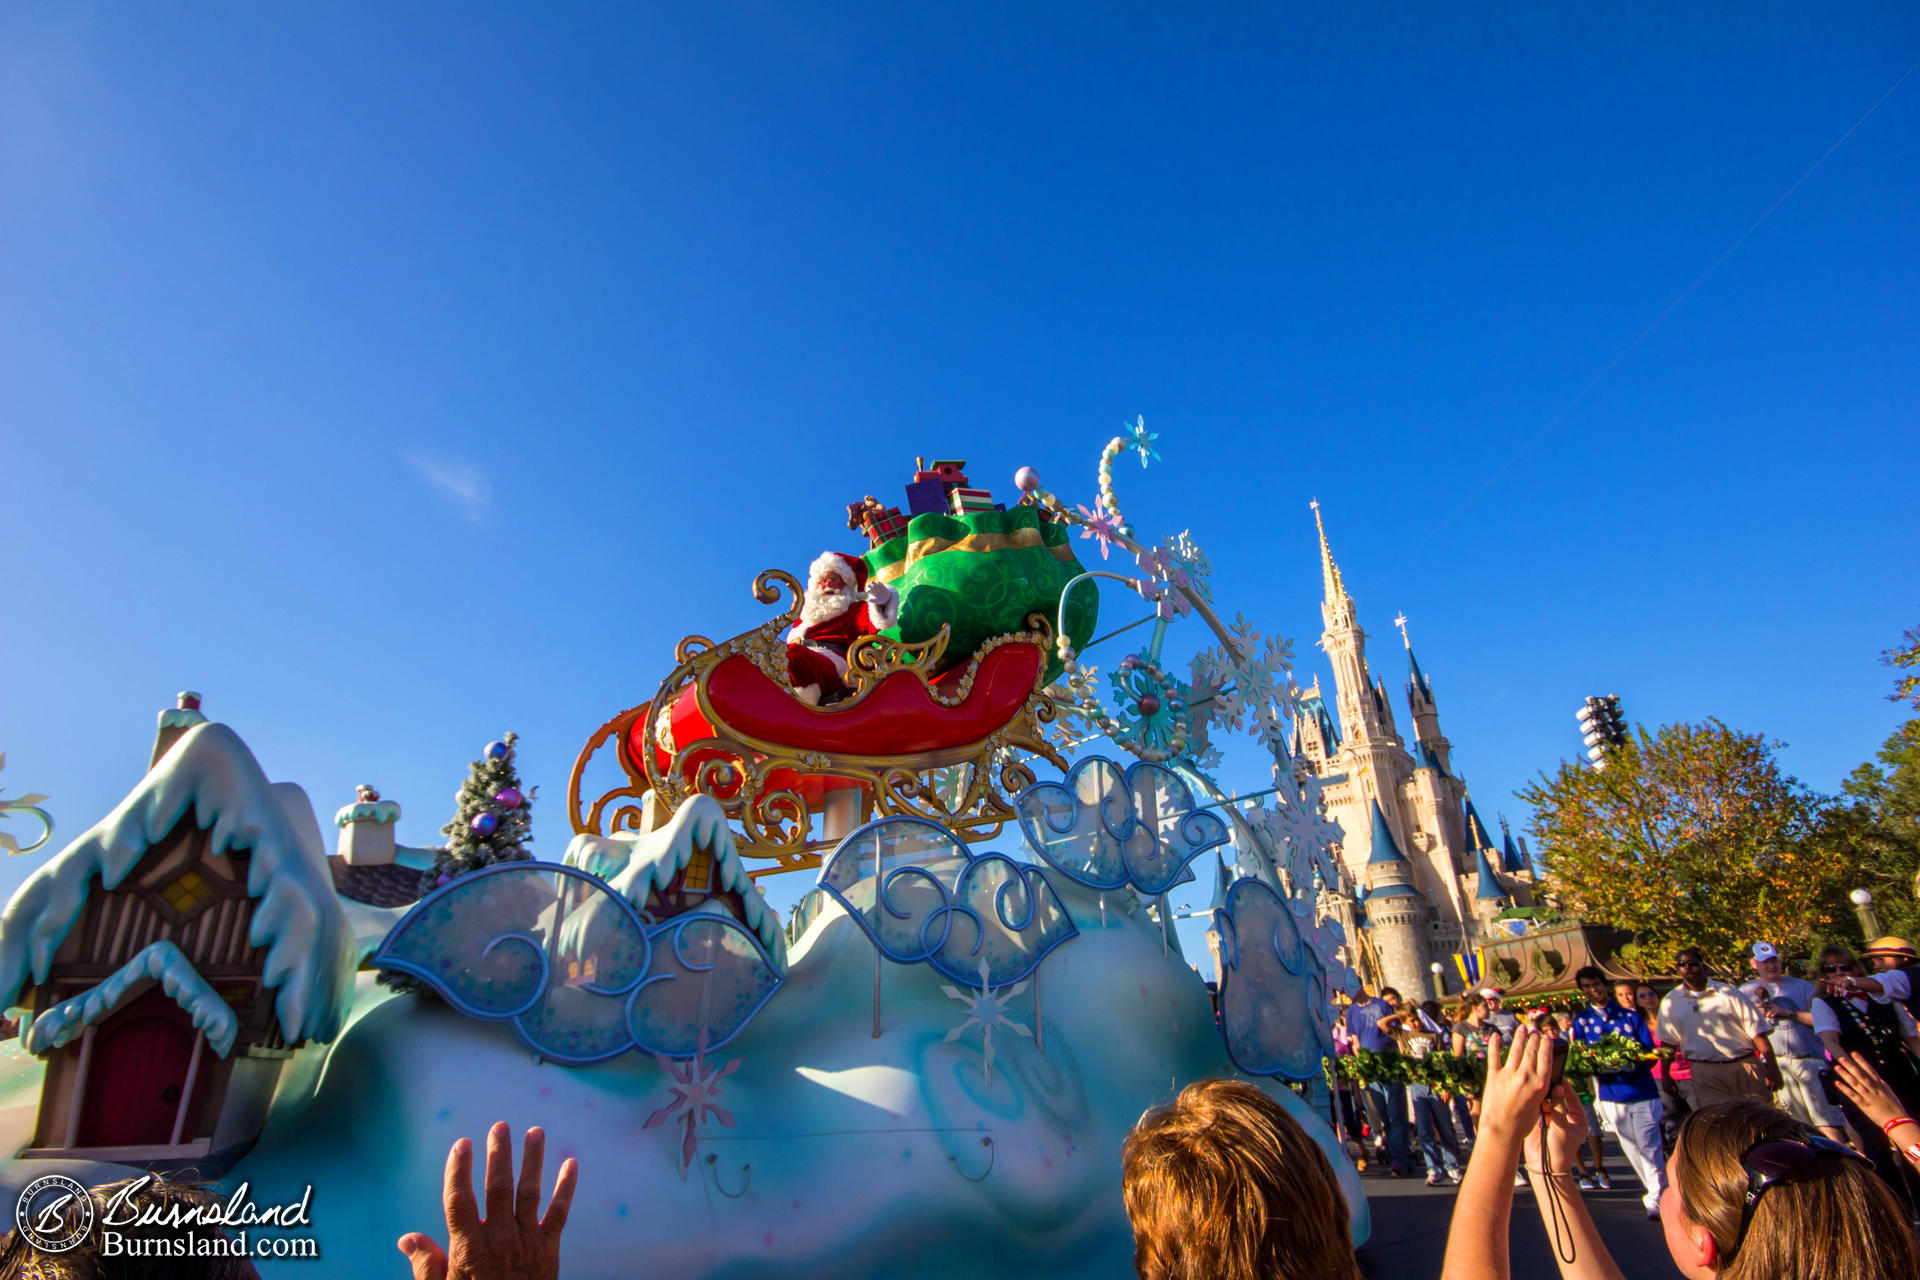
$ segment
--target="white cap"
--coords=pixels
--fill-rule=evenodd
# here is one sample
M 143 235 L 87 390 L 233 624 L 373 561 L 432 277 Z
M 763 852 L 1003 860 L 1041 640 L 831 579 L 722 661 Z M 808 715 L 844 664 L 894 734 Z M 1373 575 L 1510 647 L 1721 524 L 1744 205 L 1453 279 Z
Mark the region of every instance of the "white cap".
M 1753 960 L 1762 961 L 1778 959 L 1780 954 L 1772 943 L 1762 941 L 1754 944 L 1751 950 Z

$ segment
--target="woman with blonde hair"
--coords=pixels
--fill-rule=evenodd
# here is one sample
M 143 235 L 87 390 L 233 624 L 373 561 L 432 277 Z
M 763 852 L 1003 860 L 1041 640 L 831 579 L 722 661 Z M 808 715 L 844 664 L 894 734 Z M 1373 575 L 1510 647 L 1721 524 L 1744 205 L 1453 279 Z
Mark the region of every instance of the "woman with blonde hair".
M 1785 1113 L 1753 1098 L 1701 1107 L 1682 1124 L 1660 1207 L 1665 1240 L 1679 1273 L 1694 1280 L 1911 1280 L 1920 1273 L 1920 1247 L 1896 1201 L 1865 1157 L 1824 1137 Z M 1569 1169 L 1585 1134 L 1585 1121 L 1568 1085 L 1551 1090 L 1551 1041 L 1522 1031 L 1508 1054 L 1490 1054 L 1481 1136 L 1455 1207 L 1442 1280 L 1505 1280 L 1509 1275 L 1507 1243 L 1514 1167 L 1525 1169 L 1548 1237 L 1554 1242 L 1562 1280 L 1624 1280 L 1594 1226 Z
M 1136 1241 L 1135 1268 L 1140 1280 L 1362 1280 L 1351 1241 L 1348 1207 L 1326 1154 L 1285 1109 L 1257 1087 L 1241 1081 L 1211 1079 L 1190 1084 L 1170 1103 L 1143 1114 L 1123 1145 L 1123 1196 Z

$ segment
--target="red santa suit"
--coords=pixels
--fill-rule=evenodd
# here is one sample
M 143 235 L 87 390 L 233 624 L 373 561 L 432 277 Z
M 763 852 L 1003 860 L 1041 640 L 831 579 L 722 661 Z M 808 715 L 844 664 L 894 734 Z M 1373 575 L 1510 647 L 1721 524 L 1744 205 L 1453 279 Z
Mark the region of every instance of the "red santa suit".
M 867 564 L 858 557 L 829 552 L 819 557 L 811 566 L 801 616 L 787 636 L 789 681 L 800 696 L 816 704 L 846 690 L 847 652 L 854 640 L 895 625 L 898 620 L 899 592 L 884 583 L 869 583 Z M 822 588 L 816 584 L 824 573 L 838 579 L 840 589 Z

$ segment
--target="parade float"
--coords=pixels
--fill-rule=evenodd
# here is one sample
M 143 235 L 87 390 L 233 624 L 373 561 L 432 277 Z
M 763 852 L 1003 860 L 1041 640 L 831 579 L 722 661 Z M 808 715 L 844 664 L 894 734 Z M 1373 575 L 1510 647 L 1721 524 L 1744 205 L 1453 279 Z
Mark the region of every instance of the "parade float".
M 1261 1081 L 1326 1148 L 1351 1203 L 1356 1240 L 1369 1231 L 1364 1196 L 1324 1117 L 1286 1084 L 1321 1080 L 1335 994 L 1358 989 L 1340 926 L 1316 906 L 1338 869 L 1316 781 L 1289 754 L 1298 699 L 1288 642 L 1215 612 L 1206 559 L 1188 533 L 1150 543 L 1123 515 L 1112 469 L 1125 454 L 1155 459 L 1155 436 L 1138 422 L 1103 449 L 1093 505 L 1069 506 L 1021 467 L 1010 504 L 972 486 L 963 461 L 918 463 L 902 510 L 867 496 L 847 510 L 868 549 L 757 577 L 753 598 L 779 611 L 731 639 L 685 638 L 654 689 L 589 735 L 565 788 L 574 836 L 560 863 L 531 861 L 520 846 L 536 791 L 520 782 L 511 734 L 474 761 L 444 847 L 399 844 L 400 807 L 369 787 L 337 815 L 334 854 L 302 789 L 270 779 L 235 729 L 206 719 L 194 694 L 163 714 L 150 769 L 121 805 L 38 868 L 0 915 L 0 982 L 23 1027 L 0 1061 L 0 1121 L 14 1142 L 9 1187 L 54 1169 L 95 1184 L 141 1169 L 199 1173 L 263 1199 L 296 1201 L 306 1186 L 327 1275 L 398 1274 L 397 1236 L 439 1226 L 441 1169 L 449 1143 L 498 1121 L 539 1126 L 583 1171 L 563 1254 L 569 1277 L 1128 1275 L 1133 1251 L 1120 1193 L 1120 1143 L 1138 1114 L 1199 1077 L 1236 1074 Z M 1217 994 L 1183 953 L 1172 896 L 1199 864 L 1215 878 L 1208 931 Z M 1272 787 L 1237 797 L 1214 776 L 1234 730 L 1268 756 Z M 812 884 L 782 921 L 763 893 L 770 875 L 808 876 Z M 1164 655 L 1172 626 L 1204 627 L 1207 641 L 1180 671 Z M 1132 602 L 1100 636 L 1101 609 Z

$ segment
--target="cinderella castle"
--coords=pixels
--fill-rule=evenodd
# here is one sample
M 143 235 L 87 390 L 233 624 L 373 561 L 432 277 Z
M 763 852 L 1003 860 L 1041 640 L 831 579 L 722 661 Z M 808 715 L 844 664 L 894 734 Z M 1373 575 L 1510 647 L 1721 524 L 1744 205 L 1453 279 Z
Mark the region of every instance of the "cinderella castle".
M 1349 959 L 1372 987 L 1391 986 L 1411 998 L 1460 990 L 1452 956 L 1472 951 L 1494 936 L 1494 918 L 1509 907 L 1532 905 L 1535 878 L 1523 845 L 1506 832 L 1497 846 L 1479 817 L 1451 757 L 1451 744 L 1441 731 L 1433 686 L 1412 652 L 1403 618 L 1396 619 L 1407 651 L 1406 703 L 1412 732 L 1402 737 L 1385 681 L 1368 668 L 1365 633 L 1331 552 L 1317 502 L 1313 502 L 1324 580 L 1322 646 L 1332 667 L 1335 691 L 1331 710 L 1316 678 L 1303 700 L 1293 753 L 1321 782 L 1328 813 L 1346 833 L 1340 849 L 1343 884 L 1326 887 L 1324 905 L 1358 943 Z

